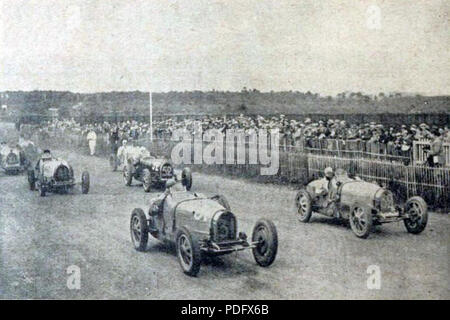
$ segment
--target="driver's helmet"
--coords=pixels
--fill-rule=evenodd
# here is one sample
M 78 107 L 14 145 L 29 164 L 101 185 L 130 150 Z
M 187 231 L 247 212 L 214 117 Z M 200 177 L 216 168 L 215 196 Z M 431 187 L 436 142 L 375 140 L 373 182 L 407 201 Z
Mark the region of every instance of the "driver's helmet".
M 324 171 L 325 175 L 326 178 L 330 179 L 334 177 L 334 172 L 332 168 L 330 167 L 326 167 Z
M 47 160 L 52 158 L 50 150 L 46 149 L 48 150 L 44 150 L 42 155 L 41 158 L 41 159 L 46 160 Z
M 127 141 L 125 138 L 122 142 L 122 145 L 125 146 L 127 145 Z

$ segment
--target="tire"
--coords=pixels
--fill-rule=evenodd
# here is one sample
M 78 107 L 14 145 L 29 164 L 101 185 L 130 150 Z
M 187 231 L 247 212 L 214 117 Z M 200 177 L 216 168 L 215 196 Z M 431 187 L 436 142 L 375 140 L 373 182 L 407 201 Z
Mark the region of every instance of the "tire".
M 39 194 L 41 197 L 45 197 L 46 193 L 46 189 L 45 186 L 44 186 L 41 184 L 39 184 Z
M 225 197 L 226 196 L 220 195 L 216 195 L 212 197 L 211 198 L 211 199 L 216 201 L 221 205 L 228 211 L 231 211 L 231 208 L 228 201 Z
M 312 215 L 312 199 L 310 195 L 305 189 L 300 189 L 302 190 L 299 190 L 295 198 L 295 204 L 297 208 L 297 217 L 300 222 L 304 222 L 305 223 L 309 222 L 310 219 Z
M 143 181 L 143 188 L 146 193 L 150 192 L 151 190 L 152 183 L 151 174 L 150 170 L 146 168 L 147 169 L 144 169 L 142 173 Z
M 88 171 L 84 171 L 82 174 L 81 180 L 81 184 L 82 192 L 83 194 L 87 194 L 89 192 L 90 184 L 90 176 Z
M 110 167 L 113 172 L 116 171 L 118 166 L 117 161 L 117 157 L 115 155 L 111 155 L 109 159 L 109 161 Z
M 183 228 L 178 229 L 176 235 L 176 250 L 178 259 L 181 267 L 184 273 L 190 276 L 195 277 L 198 273 L 200 269 L 201 263 L 201 252 L 199 244 L 197 238 L 193 235 L 186 229 L 182 227 Z
M 130 164 L 126 164 L 124 167 L 123 172 L 123 179 L 126 186 L 130 186 L 132 182 L 133 177 L 132 174 L 132 168 Z
M 413 216 L 413 217 L 404 220 L 404 224 L 408 232 L 414 234 L 418 234 L 422 232 L 425 228 L 427 224 L 428 216 L 428 210 L 427 205 L 423 198 L 418 196 L 414 196 L 407 200 L 405 207 L 405 212 Z
M 259 219 L 256 223 L 253 229 L 252 236 L 252 242 L 259 241 L 259 243 L 256 247 L 252 249 L 253 256 L 257 264 L 263 267 L 267 267 L 271 265 L 274 261 L 277 253 L 278 245 L 278 237 L 276 228 L 272 221 L 265 219 Z
M 148 229 L 147 220 L 143 210 L 139 208 L 135 208 L 132 212 L 130 223 L 130 232 L 131 238 L 134 248 L 138 251 L 143 251 L 146 249 L 148 240 Z
M 36 181 L 35 177 L 34 170 L 29 170 L 28 169 L 27 174 L 29 185 L 29 189 L 32 191 L 34 191 L 36 187 Z
M 182 171 L 182 177 L 181 182 L 182 180 L 182 185 L 186 187 L 186 190 L 191 190 L 192 184 L 192 174 L 190 169 L 188 168 L 184 168 Z
M 357 237 L 364 239 L 368 237 L 371 231 L 372 223 L 373 224 L 371 211 L 367 208 L 363 206 L 357 205 L 352 210 L 349 217 L 351 229 Z

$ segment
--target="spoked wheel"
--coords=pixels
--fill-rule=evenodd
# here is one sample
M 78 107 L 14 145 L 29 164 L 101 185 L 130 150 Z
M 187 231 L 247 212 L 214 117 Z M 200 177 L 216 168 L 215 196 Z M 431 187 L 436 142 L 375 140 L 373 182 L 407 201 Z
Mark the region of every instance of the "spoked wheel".
M 151 191 L 151 187 L 152 181 L 151 174 L 149 169 L 144 169 L 142 175 L 143 173 L 143 188 L 145 192 L 149 192 Z
M 372 225 L 372 218 L 370 210 L 367 209 L 361 206 L 357 206 L 350 212 L 350 223 L 352 230 L 357 237 L 362 238 L 367 238 L 370 233 Z
M 195 236 L 191 235 L 185 228 L 182 228 L 177 231 L 176 240 L 176 247 L 178 259 L 181 267 L 184 273 L 190 276 L 196 276 L 200 270 L 201 260 L 201 253 L 200 249 L 199 244 Z
M 142 209 L 136 207 L 132 213 L 130 223 L 130 227 L 131 239 L 134 246 L 137 251 L 144 251 L 146 248 L 148 240 L 148 228 L 147 224 L 146 217 Z
M 253 256 L 257 264 L 263 267 L 267 267 L 271 265 L 275 259 L 277 253 L 278 243 L 277 231 L 275 226 L 272 221 L 265 219 L 261 219 L 255 224 L 252 235 L 252 242 L 258 242 L 255 248 L 252 249 Z
M 409 218 L 404 220 L 405 227 L 409 233 L 418 234 L 422 232 L 426 228 L 428 218 L 427 205 L 423 198 L 417 196 L 409 199 L 405 206 L 405 211 L 409 216 Z
M 128 164 L 124 166 L 123 173 L 123 178 L 125 185 L 130 186 L 132 182 L 132 170 L 131 165 Z
M 312 213 L 312 201 L 311 197 L 308 192 L 304 189 L 301 189 L 297 194 L 295 199 L 297 210 L 297 217 L 299 221 L 303 222 L 307 222 L 310 220 Z

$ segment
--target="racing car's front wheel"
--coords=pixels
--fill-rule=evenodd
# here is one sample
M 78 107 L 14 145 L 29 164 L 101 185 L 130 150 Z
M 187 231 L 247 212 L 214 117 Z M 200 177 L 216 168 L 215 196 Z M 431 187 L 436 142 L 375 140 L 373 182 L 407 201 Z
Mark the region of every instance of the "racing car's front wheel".
M 133 176 L 132 175 L 132 168 L 130 164 L 128 164 L 124 166 L 123 173 L 123 179 L 126 186 L 130 186 L 131 185 Z
M 312 200 L 310 194 L 304 189 L 300 189 L 296 195 L 295 202 L 297 209 L 297 216 L 298 220 L 305 223 L 309 221 L 311 217 L 312 213 Z
M 254 227 L 252 235 L 252 242 L 257 242 L 256 246 L 252 250 L 254 258 L 257 264 L 263 267 L 267 267 L 271 265 L 275 259 L 277 253 L 278 245 L 278 240 L 277 231 L 275 226 L 272 221 L 265 219 L 261 219 L 257 221 Z
M 352 230 L 357 237 L 362 238 L 367 238 L 370 233 L 372 225 L 372 216 L 370 210 L 362 206 L 355 206 L 350 214 L 350 225 Z
M 182 185 L 186 187 L 186 190 L 190 190 L 192 186 L 192 174 L 190 169 L 188 168 L 184 168 L 182 171 Z
M 180 228 L 177 232 L 176 237 L 176 249 L 179 262 L 182 269 L 185 274 L 195 277 L 198 273 L 200 269 L 201 261 L 201 253 L 199 243 L 195 235 L 191 234 L 188 230 L 184 228 Z
M 423 198 L 416 196 L 411 198 L 406 202 L 405 207 L 405 211 L 410 217 L 403 221 L 408 232 L 414 234 L 418 234 L 422 232 L 425 228 L 427 224 L 428 216 L 428 212 L 427 205 Z
M 83 194 L 87 194 L 89 191 L 90 183 L 90 179 L 89 172 L 85 171 L 82 174 L 81 180 L 81 184 L 82 192 Z
M 143 184 L 143 188 L 145 192 L 150 192 L 151 190 L 152 179 L 151 178 L 151 173 L 149 169 L 144 169 L 142 175 Z
M 135 249 L 138 251 L 143 251 L 146 249 L 148 240 L 148 229 L 146 217 L 142 209 L 136 207 L 132 212 L 130 223 L 130 227 L 131 239 Z

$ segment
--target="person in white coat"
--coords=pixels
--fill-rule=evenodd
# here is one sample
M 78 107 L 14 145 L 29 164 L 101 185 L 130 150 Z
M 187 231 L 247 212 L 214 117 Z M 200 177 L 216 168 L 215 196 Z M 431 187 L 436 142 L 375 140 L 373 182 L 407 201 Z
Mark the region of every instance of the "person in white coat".
M 87 139 L 90 151 L 90 155 L 93 156 L 95 153 L 97 138 L 97 136 L 94 130 L 90 130 L 87 135 Z

